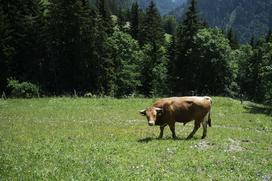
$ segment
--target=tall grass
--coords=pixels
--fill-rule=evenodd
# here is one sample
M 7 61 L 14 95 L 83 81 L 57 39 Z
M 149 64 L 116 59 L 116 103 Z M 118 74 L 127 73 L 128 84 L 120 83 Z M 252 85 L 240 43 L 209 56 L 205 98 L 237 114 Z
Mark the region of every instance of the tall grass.
M 202 129 L 200 129 L 192 140 L 188 141 L 184 140 L 193 128 L 192 124 L 185 125 L 177 124 L 176 132 L 179 139 L 175 141 L 171 139 L 171 134 L 168 128 L 165 132 L 163 140 L 156 139 L 159 133 L 159 127 L 148 127 L 146 119 L 138 114 L 139 110 L 151 105 L 154 100 L 150 99 L 112 99 L 108 98 L 87 99 L 79 98 L 75 99 L 65 98 L 19 99 L 0 101 L 0 180 L 42 180 L 135 180 L 263 180 L 272 178 L 272 127 L 271 108 L 247 102 L 243 105 L 238 101 L 229 98 L 215 97 L 212 112 L 212 127 L 208 129 L 208 138 L 201 141 Z

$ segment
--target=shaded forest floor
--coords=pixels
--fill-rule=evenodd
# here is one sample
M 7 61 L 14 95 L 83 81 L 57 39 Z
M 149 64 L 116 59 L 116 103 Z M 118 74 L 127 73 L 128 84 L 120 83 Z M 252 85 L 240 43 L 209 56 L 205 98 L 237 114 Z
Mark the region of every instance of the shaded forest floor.
M 270 107 L 247 102 L 241 105 L 239 101 L 228 98 L 213 97 L 212 122 L 212 127 L 208 129 L 208 138 L 201 141 L 202 127 L 197 133 L 193 139 L 188 141 L 184 140 L 193 128 L 192 124 L 185 125 L 177 124 L 176 131 L 179 139 L 175 141 L 171 139 L 170 129 L 165 129 L 164 138 L 160 140 L 156 139 L 159 133 L 159 127 L 148 127 L 146 119 L 138 114 L 138 110 L 142 109 L 151 105 L 154 99 L 82 99 L 62 98 L 22 99 L 0 100 L 0 180 L 15 180 L 19 179 L 30 180 L 62 180 L 72 179 L 81 180 L 203 180 L 272 180 L 272 120 Z

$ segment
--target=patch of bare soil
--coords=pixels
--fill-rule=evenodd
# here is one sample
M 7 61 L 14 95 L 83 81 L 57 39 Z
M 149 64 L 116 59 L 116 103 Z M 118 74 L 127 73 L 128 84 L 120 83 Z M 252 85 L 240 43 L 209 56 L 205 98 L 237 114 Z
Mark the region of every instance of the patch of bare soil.
M 204 150 L 209 148 L 215 144 L 209 142 L 205 140 L 203 140 L 197 144 L 193 146 L 190 147 L 192 148 L 196 148 Z
M 239 140 L 235 140 L 230 138 L 227 140 L 229 141 L 228 148 L 223 151 L 228 152 L 239 152 L 244 150 L 242 146 L 241 147 L 241 142 Z

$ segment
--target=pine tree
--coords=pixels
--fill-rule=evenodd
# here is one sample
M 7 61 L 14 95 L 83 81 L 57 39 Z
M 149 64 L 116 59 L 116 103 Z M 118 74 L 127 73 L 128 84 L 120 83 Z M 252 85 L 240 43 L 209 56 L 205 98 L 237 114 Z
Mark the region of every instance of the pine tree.
M 174 95 L 174 90 L 176 90 L 175 74 L 173 73 L 177 72 L 175 63 L 176 49 L 176 37 L 172 35 L 171 40 L 168 46 L 167 53 L 167 57 L 169 62 L 168 65 L 168 81 L 169 93 L 172 95 Z
M 95 12 L 89 8 L 88 2 L 81 0 L 73 1 L 75 0 L 51 0 L 48 13 L 48 25 L 47 31 L 48 35 L 48 57 L 44 65 L 44 74 L 47 79 L 45 82 L 46 86 L 50 92 L 54 92 L 58 94 L 67 93 L 71 93 L 75 90 L 78 92 L 82 92 L 95 89 L 95 84 L 92 78 L 96 74 L 92 71 L 97 71 L 96 56 L 97 55 L 95 43 L 97 34 L 97 16 Z
M 250 40 L 250 43 L 251 47 L 255 47 L 256 42 L 255 41 L 255 35 L 253 33 Z
M 40 14 L 39 9 L 40 3 L 36 0 L 32 0 L 27 3 L 24 1 L 12 1 L 1 1 L 0 11 L 1 17 L 1 29 L 0 27 L 1 35 L 1 60 L 0 64 L 2 64 L 3 68 L 3 75 L 0 79 L 4 86 L 6 83 L 6 79 L 9 77 L 23 81 L 27 80 L 37 82 L 37 76 L 39 61 L 33 51 L 37 48 L 35 43 L 38 38 L 35 27 L 37 23 Z
M 167 73 L 167 67 L 166 52 L 163 46 L 165 42 L 164 37 L 164 32 L 162 27 L 161 18 L 157 9 L 154 2 L 151 1 L 149 6 L 146 10 L 143 20 L 140 26 L 139 39 L 140 45 L 143 47 L 145 55 L 145 61 L 142 67 L 142 93 L 147 96 L 156 95 L 161 95 L 165 91 L 161 88 L 166 86 L 166 77 L 163 76 L 167 75 L 161 72 Z M 160 73 L 158 73 L 160 69 Z
M 81 91 L 88 92 L 86 91 L 90 91 L 92 92 L 96 91 L 96 84 L 95 86 L 96 78 L 96 73 L 97 69 L 96 60 L 97 50 L 95 44 L 96 39 L 96 35 L 98 34 L 97 20 L 98 16 L 96 11 L 94 9 L 90 9 L 90 7 L 87 1 L 88 0 L 81 0 L 86 2 L 82 4 L 81 13 L 81 29 L 80 34 L 81 38 L 80 43 L 79 56 L 82 60 L 80 65 L 79 66 L 80 71 L 78 79 L 78 83 L 80 86 Z
M 176 18 L 173 16 L 165 16 L 163 19 L 163 24 L 165 32 L 172 35 L 176 34 L 176 30 L 177 26 Z
M 185 18 L 182 24 L 183 30 L 184 35 L 188 35 L 186 36 L 188 40 L 192 40 L 192 39 L 195 35 L 199 29 L 203 28 L 203 24 L 200 20 L 196 7 L 197 7 L 197 3 L 196 0 L 191 0 L 191 3 L 188 9 L 188 10 L 185 15 Z M 189 43 L 188 47 L 190 45 Z M 185 42 L 188 43 L 190 42 Z
M 139 39 L 139 7 L 137 2 L 136 2 L 132 4 L 131 11 L 130 26 L 130 33 L 133 38 L 137 40 Z
M 266 41 L 267 43 L 272 41 L 272 30 L 270 29 L 267 34 L 266 37 Z
M 118 26 L 121 31 L 125 31 L 125 27 L 126 23 L 125 14 L 124 12 L 120 7 L 117 14 L 117 22 Z
M 195 50 L 196 45 L 194 43 L 194 38 L 197 33 L 199 29 L 203 28 L 203 24 L 200 20 L 196 8 L 196 0 L 192 0 L 188 10 L 185 15 L 185 18 L 178 28 L 177 34 L 177 38 L 175 62 L 176 69 L 173 72 L 173 79 L 176 83 L 176 88 L 175 92 L 178 94 L 185 94 L 191 91 L 196 91 L 197 87 L 196 78 L 197 72 L 199 68 L 199 62 L 196 61 L 198 56 Z
M 8 63 L 10 60 L 14 50 L 9 44 L 9 43 L 12 38 L 11 34 L 11 30 L 7 15 L 4 11 L 3 5 L 1 5 L 0 8 L 0 93 L 6 89 L 8 74 Z
M 230 28 L 227 34 L 227 37 L 229 41 L 230 45 L 232 49 L 238 49 L 239 47 L 239 43 L 232 29 L 233 28 Z
M 96 73 L 96 80 L 97 92 L 98 94 L 113 95 L 114 93 L 114 81 L 115 77 L 114 72 L 114 63 L 112 59 L 111 58 L 111 53 L 110 48 L 107 41 L 110 36 L 112 35 L 113 31 L 113 25 L 112 20 L 105 6 L 105 4 L 104 0 L 98 0 L 97 4 L 98 10 L 98 18 L 97 27 L 99 31 L 98 32 L 95 43 L 95 46 L 97 50 L 96 63 L 97 68 Z
M 144 16 L 142 24 L 140 26 L 141 32 L 140 30 L 139 40 L 141 45 L 143 45 L 147 43 L 151 44 L 153 46 L 158 46 L 163 44 L 164 42 L 164 32 L 162 26 L 161 18 L 159 13 L 153 0 L 152 0 L 149 5 Z
M 101 23 L 102 23 L 105 30 L 108 35 L 111 35 L 113 32 L 113 22 L 110 14 L 109 9 L 106 5 L 107 5 L 105 1 L 106 0 L 97 0 L 97 6 L 96 4 L 98 11 L 98 13 L 101 19 L 102 19 Z
M 240 79 L 243 91 L 244 91 L 249 99 L 254 100 L 258 102 L 262 102 L 266 101 L 271 102 L 272 98 L 272 93 L 271 91 L 272 83 L 271 79 L 272 75 L 271 61 L 272 63 L 272 49 L 271 42 L 266 42 L 266 40 L 262 39 L 260 39 L 253 50 L 253 54 L 249 58 L 242 68 L 245 69 L 245 73 L 243 79 Z

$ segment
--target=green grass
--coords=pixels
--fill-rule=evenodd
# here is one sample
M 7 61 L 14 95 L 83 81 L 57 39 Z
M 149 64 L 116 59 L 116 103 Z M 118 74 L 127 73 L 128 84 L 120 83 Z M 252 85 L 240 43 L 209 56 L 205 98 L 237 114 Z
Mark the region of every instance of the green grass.
M 208 129 L 208 137 L 201 141 L 202 127 L 197 133 L 193 139 L 189 141 L 184 140 L 192 129 L 193 124 L 184 125 L 178 123 L 176 128 L 177 136 L 181 139 L 175 141 L 171 139 L 171 134 L 168 128 L 165 129 L 164 139 L 160 140 L 155 139 L 159 133 L 159 127 L 148 127 L 146 119 L 138 114 L 139 110 L 151 105 L 153 99 L 94 99 L 50 98 L 25 100 L 19 99 L 0 101 L 0 180 L 116 180 L 268 180 L 272 178 L 272 127 L 271 108 L 247 102 L 242 106 L 239 101 L 228 98 L 214 97 L 213 101 L 212 118 L 212 127 Z

